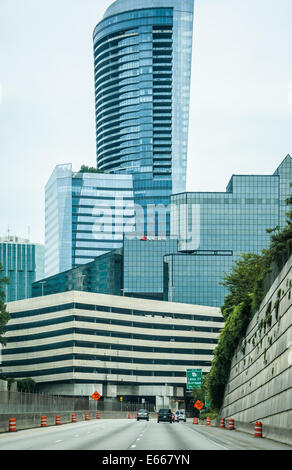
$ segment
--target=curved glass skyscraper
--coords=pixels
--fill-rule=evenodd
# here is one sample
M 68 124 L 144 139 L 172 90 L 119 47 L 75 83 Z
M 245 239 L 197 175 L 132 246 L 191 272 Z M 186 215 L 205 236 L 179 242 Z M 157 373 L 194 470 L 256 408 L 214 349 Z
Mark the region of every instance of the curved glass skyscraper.
M 193 19 L 193 0 L 117 0 L 106 11 L 102 21 L 94 29 L 94 50 L 96 119 L 97 166 L 106 172 L 115 173 L 130 173 L 134 175 L 134 185 L 135 203 L 143 208 L 152 206 L 161 204 L 168 208 L 171 193 L 185 192 L 189 112 Z M 139 218 L 139 212 L 136 219 L 137 227 L 142 221 L 142 230 L 148 234 L 158 235 L 157 209 L 154 207 L 153 217 L 146 221 L 146 212 Z M 169 234 L 169 213 L 166 209 L 165 220 Z

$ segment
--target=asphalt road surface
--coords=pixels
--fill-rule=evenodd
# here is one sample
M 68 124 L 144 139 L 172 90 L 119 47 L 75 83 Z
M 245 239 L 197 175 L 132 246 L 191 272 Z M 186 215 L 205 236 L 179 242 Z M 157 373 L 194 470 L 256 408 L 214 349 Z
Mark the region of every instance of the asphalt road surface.
M 290 446 L 263 438 L 256 438 L 252 435 L 233 430 L 224 429 L 202 425 L 194 425 L 191 420 L 185 423 L 159 423 L 155 420 L 137 422 L 135 419 L 103 419 L 99 420 L 92 420 L 47 427 L 0 434 L 0 451 L 7 450 L 110 450 L 144 451 L 153 450 L 167 450 L 171 451 L 180 450 L 276 450 L 292 450 Z

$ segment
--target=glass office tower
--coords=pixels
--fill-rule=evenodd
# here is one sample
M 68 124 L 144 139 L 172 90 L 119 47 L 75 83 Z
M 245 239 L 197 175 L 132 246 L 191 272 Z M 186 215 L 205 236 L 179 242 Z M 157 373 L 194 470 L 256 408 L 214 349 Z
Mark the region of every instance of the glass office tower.
M 134 199 L 132 175 L 115 175 L 99 173 L 73 173 L 71 164 L 57 165 L 46 186 L 45 211 L 46 215 L 45 230 L 45 276 L 51 276 L 92 261 L 98 256 L 122 247 L 124 233 L 132 233 L 135 228 Z
M 164 257 L 164 299 L 170 301 L 215 306 L 222 306 L 227 291 L 220 283 L 224 276 L 224 272 L 230 272 L 233 262 L 237 260 L 241 253 L 248 252 L 259 253 L 269 245 L 270 235 L 265 229 L 285 226 L 287 207 L 285 200 L 291 194 L 290 182 L 292 182 L 292 159 L 288 154 L 272 175 L 233 175 L 227 187 L 226 192 L 190 192 L 172 195 L 172 236 L 178 237 L 180 254 L 169 254 Z
M 135 204 L 144 209 L 136 212 L 137 230 L 142 233 L 157 236 L 162 222 L 165 226 L 164 235 L 169 235 L 170 217 L 169 210 L 170 194 L 185 191 L 188 135 L 193 19 L 193 0 L 117 0 L 107 9 L 102 21 L 94 29 L 94 55 L 95 77 L 96 119 L 97 167 L 109 173 L 133 173 Z M 157 221 L 162 213 L 163 222 Z M 150 211 L 145 210 L 147 206 L 152 206 Z M 160 205 L 157 209 L 152 207 Z
M 3 285 L 3 289 L 5 293 L 5 301 L 8 302 L 30 298 L 31 296 L 32 283 L 44 276 L 44 245 L 32 243 L 29 240 L 14 236 L 9 236 L 5 237 L 0 237 L 0 263 L 3 269 L 0 273 L 0 277 L 7 276 L 10 281 L 9 285 Z

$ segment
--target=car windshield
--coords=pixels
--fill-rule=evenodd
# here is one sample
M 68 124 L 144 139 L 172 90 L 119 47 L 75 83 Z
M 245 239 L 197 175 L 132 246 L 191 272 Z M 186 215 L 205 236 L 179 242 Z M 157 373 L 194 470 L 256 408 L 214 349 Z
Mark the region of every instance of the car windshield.
M 142 413 L 140 412 L 147 413 L 147 410 L 145 409 L 141 409 L 137 412 Z
M 168 413 L 172 411 L 169 409 L 160 409 L 160 413 Z

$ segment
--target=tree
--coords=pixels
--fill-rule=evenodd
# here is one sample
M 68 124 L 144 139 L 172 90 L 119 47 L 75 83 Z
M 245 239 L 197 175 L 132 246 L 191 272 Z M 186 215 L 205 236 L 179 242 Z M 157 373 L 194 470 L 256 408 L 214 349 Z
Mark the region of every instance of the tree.
M 36 382 L 31 378 L 25 378 L 23 379 L 18 379 L 17 382 L 17 390 L 20 392 L 34 393 L 36 390 Z
M 200 387 L 194 387 L 191 392 L 192 398 L 194 403 L 198 400 L 204 403 L 205 402 L 206 392 L 206 391 L 203 385 Z
M 103 170 L 101 170 L 97 168 L 93 167 L 89 167 L 85 165 L 82 165 L 79 171 L 79 173 L 104 173 Z
M 7 323 L 10 318 L 9 314 L 6 309 L 5 300 L 5 293 L 3 287 L 5 284 L 9 284 L 9 278 L 7 277 L 1 277 L 0 280 L 0 344 L 1 344 L 5 345 L 7 341 L 6 340 L 3 335 L 5 332 L 5 327 Z M 3 269 L 1 263 L 0 266 L 0 273 L 1 273 Z
M 262 279 L 263 275 L 267 268 L 267 260 L 262 255 L 251 253 L 243 253 L 238 260 L 234 263 L 231 272 L 227 275 L 225 272 L 225 277 L 221 284 L 228 288 L 229 293 L 225 298 L 224 304 L 221 308 L 222 313 L 225 320 L 227 319 L 229 315 L 233 310 L 234 306 L 243 302 L 247 305 L 251 306 L 253 298 L 254 287 L 257 280 Z

